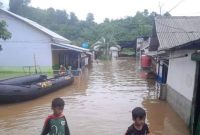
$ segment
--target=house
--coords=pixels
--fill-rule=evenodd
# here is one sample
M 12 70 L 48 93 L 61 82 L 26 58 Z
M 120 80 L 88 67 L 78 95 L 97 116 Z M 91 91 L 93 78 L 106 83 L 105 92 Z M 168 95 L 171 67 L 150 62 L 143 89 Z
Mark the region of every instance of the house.
M 109 48 L 110 52 L 111 58 L 114 59 L 118 58 L 118 54 L 121 48 L 119 45 L 117 46 L 113 46 Z
M 138 37 L 136 40 L 136 42 L 137 46 L 136 44 L 137 48 L 136 46 L 137 51 L 137 55 L 140 56 L 143 54 L 148 53 L 149 49 L 150 41 L 151 38 L 146 36 L 142 37 Z
M 140 59 L 140 62 L 141 68 L 150 68 L 152 66 L 152 62 L 151 57 L 152 56 L 146 55 L 149 51 L 150 42 L 151 38 L 150 37 L 146 37 L 146 36 L 144 37 L 137 37 L 136 40 L 136 52 L 137 50 L 136 57 L 137 55 Z
M 119 41 L 117 42 L 121 49 L 120 49 L 119 53 L 119 57 L 131 57 L 136 55 L 136 40 L 131 40 L 133 41 Z
M 53 68 L 55 69 L 59 68 L 60 63 L 61 64 L 66 66 L 70 66 L 74 69 L 82 68 L 84 66 L 86 60 L 88 60 L 91 55 L 88 49 L 81 48 L 74 45 L 70 45 L 71 41 L 40 25 L 39 24 L 28 19 L 15 14 L 6 10 L 0 9 L 0 20 L 5 20 L 8 26 L 8 31 L 12 33 L 12 38 L 6 41 L 0 40 L 0 44 L 3 49 L 0 53 L 0 72 L 23 72 L 28 70 L 31 72 L 33 71 L 33 67 L 36 68 L 36 67 L 43 72 L 53 72 Z
M 190 128 L 193 134 L 197 127 L 198 119 L 200 115 L 200 99 L 200 93 L 199 88 L 200 90 L 199 77 L 200 79 L 199 60 L 200 40 L 200 17 L 156 17 L 154 26 L 153 30 L 153 34 L 149 49 L 151 55 L 157 62 L 157 75 L 158 81 L 162 84 L 166 84 L 167 88 L 166 98 L 169 103 L 173 108 L 180 116 Z

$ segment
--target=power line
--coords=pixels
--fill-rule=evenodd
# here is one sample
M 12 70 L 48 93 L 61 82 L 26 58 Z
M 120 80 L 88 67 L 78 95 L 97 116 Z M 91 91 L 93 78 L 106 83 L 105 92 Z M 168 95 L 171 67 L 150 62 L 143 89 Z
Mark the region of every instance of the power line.
M 174 29 L 179 30 L 183 32 L 187 35 L 188 39 L 191 40 L 190 35 L 189 37 L 189 33 L 195 33 L 193 32 L 189 32 L 181 28 L 174 27 L 166 24 L 164 24 L 160 22 L 155 20 L 155 21 L 161 25 L 165 26 L 166 27 Z M 194 37 L 195 37 L 193 34 L 191 35 Z M 167 32 L 170 33 L 174 33 L 172 32 Z M 166 33 L 166 32 L 165 31 L 165 33 Z M 180 32 L 179 31 L 179 33 L 180 33 Z
M 186 0 L 180 0 L 177 4 L 168 11 L 169 13 L 173 10 L 177 8 L 180 4 L 181 4 Z
M 184 29 L 171 26 L 160 22 L 156 20 L 155 21 L 161 25 L 166 26 L 166 27 L 174 29 L 183 31 L 184 32 L 188 32 L 184 30 Z

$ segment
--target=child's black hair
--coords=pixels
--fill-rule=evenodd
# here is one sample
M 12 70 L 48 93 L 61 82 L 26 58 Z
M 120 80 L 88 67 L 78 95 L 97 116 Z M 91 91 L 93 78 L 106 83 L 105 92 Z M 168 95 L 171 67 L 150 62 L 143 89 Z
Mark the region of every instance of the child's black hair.
M 132 112 L 132 119 L 135 120 L 138 118 L 141 119 L 146 117 L 146 113 L 144 109 L 140 107 L 137 107 L 133 109 Z
M 63 109 L 65 104 L 63 99 L 61 98 L 56 98 L 52 100 L 52 107 L 51 105 L 52 108 L 59 107 Z

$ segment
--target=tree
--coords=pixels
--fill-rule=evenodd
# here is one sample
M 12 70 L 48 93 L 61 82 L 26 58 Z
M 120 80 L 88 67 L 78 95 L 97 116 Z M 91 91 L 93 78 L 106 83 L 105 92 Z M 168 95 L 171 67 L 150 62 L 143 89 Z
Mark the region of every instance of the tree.
M 10 38 L 11 38 L 11 34 L 7 29 L 7 27 L 6 29 L 7 25 L 5 21 L 0 21 L 0 39 L 6 40 Z
M 56 19 L 59 24 L 66 24 L 68 19 L 68 15 L 65 10 L 56 10 Z
M 22 6 L 27 6 L 30 2 L 30 0 L 10 0 L 9 3 L 9 10 L 14 13 L 18 13 L 19 14 L 20 13 L 22 8 L 24 7 Z
M 0 0 L 0 8 L 4 7 L 3 6 L 3 4 Z
M 48 8 L 46 11 L 46 15 L 47 19 L 46 17 L 48 23 L 49 23 L 50 26 L 53 26 L 53 23 L 54 25 L 57 20 L 56 19 L 56 12 L 54 8 Z
M 168 12 L 166 12 L 163 16 L 164 16 L 168 17 L 172 15 Z
M 152 18 L 153 17 L 159 16 L 159 14 L 155 12 L 151 12 L 149 16 L 150 17 Z
M 79 22 L 77 21 L 79 21 L 77 16 L 76 16 L 74 12 L 70 12 L 70 19 L 69 20 L 70 24 L 75 24 Z
M 5 21 L 0 21 L 0 39 L 6 40 L 10 38 L 11 38 L 11 34 L 7 29 L 6 27 L 7 25 Z M 1 44 L 0 46 L 0 50 L 2 50 Z
M 116 48 L 117 44 L 117 43 L 112 35 L 107 35 L 107 37 L 101 37 L 101 39 L 97 41 L 97 42 L 92 45 L 92 49 L 98 52 L 103 51 L 103 54 L 108 61 L 109 57 L 109 53 L 110 47 L 115 46 Z
M 149 12 L 146 8 L 143 13 L 143 15 L 147 17 L 149 14 Z
M 90 13 L 88 13 L 86 18 L 86 22 L 90 23 L 94 23 L 94 14 Z
M 154 15 L 157 15 L 157 13 L 149 13 L 147 9 L 141 12 L 139 11 L 133 16 L 129 16 L 125 18 L 117 19 L 116 20 L 105 18 L 104 22 L 99 24 L 95 23 L 95 19 L 93 13 L 88 13 L 86 20 L 79 20 L 74 12 L 68 13 L 63 10 L 57 10 L 53 8 L 45 9 L 36 8 L 29 5 L 30 0 L 10 0 L 10 10 L 15 13 L 34 21 L 65 37 L 78 45 L 84 42 L 89 40 L 92 45 L 96 41 L 102 37 L 106 37 L 104 38 L 107 39 L 107 35 L 111 35 L 117 41 L 125 40 L 127 41 L 132 40 L 139 36 L 150 36 L 153 24 Z
M 109 23 L 110 22 L 109 18 L 105 18 L 104 21 L 104 23 Z

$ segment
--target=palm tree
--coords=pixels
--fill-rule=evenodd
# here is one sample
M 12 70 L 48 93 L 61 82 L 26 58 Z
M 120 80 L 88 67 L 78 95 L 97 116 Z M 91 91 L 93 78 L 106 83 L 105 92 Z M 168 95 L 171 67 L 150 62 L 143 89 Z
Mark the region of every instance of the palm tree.
M 102 37 L 95 43 L 91 46 L 92 49 L 97 52 L 103 52 L 103 55 L 107 58 L 105 59 L 109 59 L 110 54 L 109 56 L 110 47 L 114 47 L 113 46 L 118 48 L 118 47 L 117 43 L 113 37 L 114 36 L 108 36 L 107 38 L 103 37 Z

